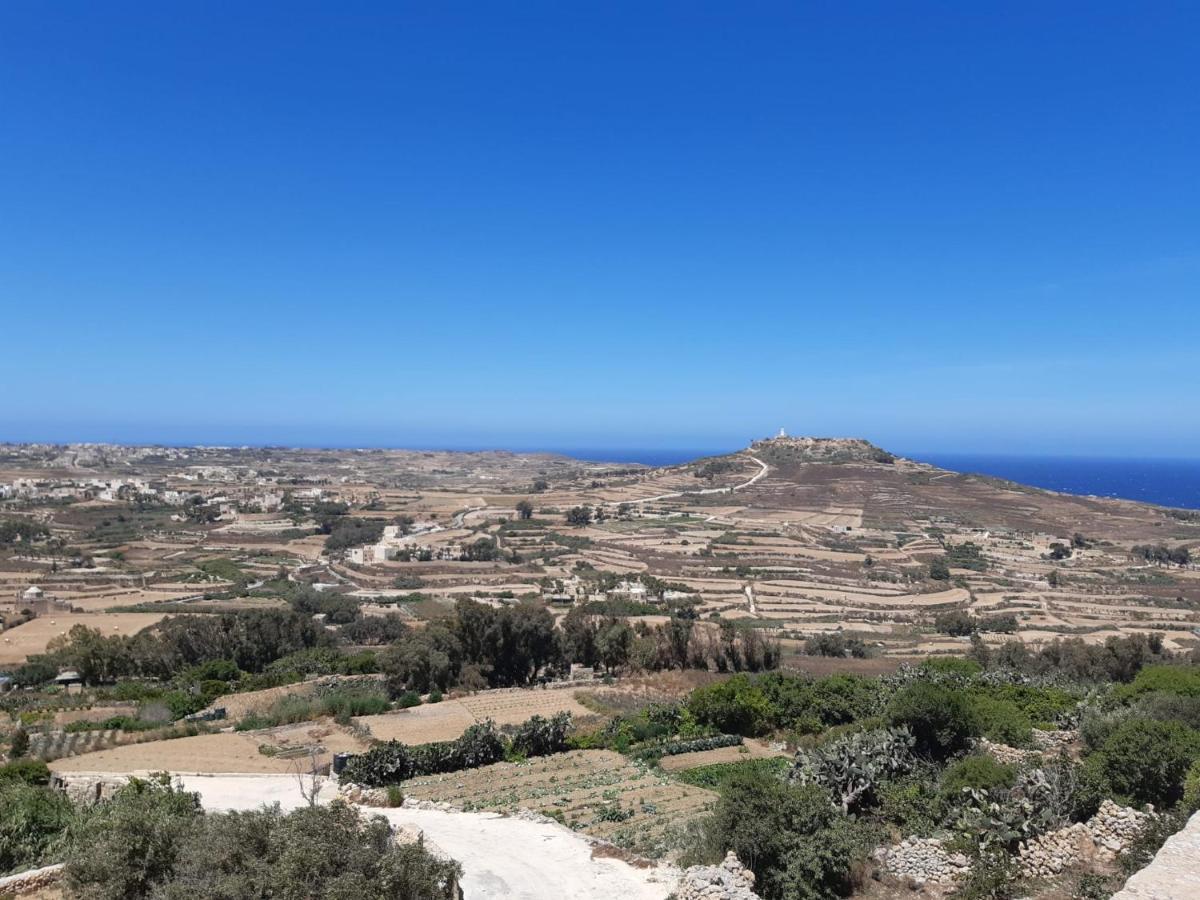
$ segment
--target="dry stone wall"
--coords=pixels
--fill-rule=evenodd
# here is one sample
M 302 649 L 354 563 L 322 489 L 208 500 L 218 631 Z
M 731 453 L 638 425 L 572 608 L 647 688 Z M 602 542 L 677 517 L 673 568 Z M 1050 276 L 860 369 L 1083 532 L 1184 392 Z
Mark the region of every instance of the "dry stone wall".
M 50 889 L 58 885 L 62 881 L 64 864 L 57 864 L 8 876 L 0 877 L 0 896 L 7 897 L 19 897 Z
M 1110 861 L 1130 846 L 1152 814 L 1121 806 L 1106 799 L 1094 816 L 1085 823 L 1076 823 L 1053 832 L 1046 833 L 1021 844 L 1018 851 L 1018 860 L 1022 874 L 1028 877 L 1045 877 L 1057 875 L 1069 867 L 1095 860 Z
M 675 893 L 677 900 L 761 900 L 754 890 L 755 874 L 743 866 L 732 849 L 727 854 L 723 862 L 716 866 L 694 866 L 684 871 Z
M 919 884 L 931 883 L 948 886 L 969 870 L 971 863 L 965 854 L 948 852 L 940 839 L 911 837 L 892 847 L 880 847 L 875 852 L 875 857 L 882 865 L 885 871 L 902 878 L 909 878 Z

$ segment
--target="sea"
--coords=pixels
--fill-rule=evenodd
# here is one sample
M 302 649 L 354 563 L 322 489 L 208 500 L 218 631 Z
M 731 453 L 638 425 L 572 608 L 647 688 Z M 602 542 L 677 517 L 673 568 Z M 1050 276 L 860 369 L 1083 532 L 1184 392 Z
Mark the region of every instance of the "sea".
M 1200 459 L 1126 458 L 929 453 L 904 453 L 907 457 L 953 471 L 994 476 L 1037 487 L 1073 494 L 1120 498 L 1179 508 L 1200 509 Z M 702 457 L 734 452 L 739 448 L 716 448 L 685 450 L 653 449 L 572 449 L 556 451 L 576 458 L 661 466 L 678 464 Z

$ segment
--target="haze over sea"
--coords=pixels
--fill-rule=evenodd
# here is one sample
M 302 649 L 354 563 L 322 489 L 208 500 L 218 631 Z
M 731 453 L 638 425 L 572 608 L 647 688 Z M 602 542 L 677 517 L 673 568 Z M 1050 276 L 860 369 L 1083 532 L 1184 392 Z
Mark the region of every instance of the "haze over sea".
M 1120 458 L 907 452 L 904 456 L 954 471 L 983 474 L 1060 492 L 1127 499 L 1173 507 L 1200 509 L 1200 460 L 1157 458 Z M 712 448 L 700 450 L 629 449 L 589 449 L 571 448 L 553 451 L 580 458 L 619 462 L 633 462 L 657 466 L 681 463 L 700 457 L 735 452 L 737 448 Z

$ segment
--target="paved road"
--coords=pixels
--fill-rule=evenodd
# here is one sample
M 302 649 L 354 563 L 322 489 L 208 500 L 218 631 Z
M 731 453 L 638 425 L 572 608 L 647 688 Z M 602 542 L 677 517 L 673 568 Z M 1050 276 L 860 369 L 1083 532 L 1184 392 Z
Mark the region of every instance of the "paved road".
M 621 502 L 635 504 L 653 502 L 690 495 L 703 495 L 732 492 L 741 490 L 751 486 L 769 473 L 769 467 L 763 461 L 753 456 L 748 457 L 761 467 L 759 472 L 745 482 L 729 487 L 710 488 L 691 491 L 682 491 L 663 494 L 656 496 Z

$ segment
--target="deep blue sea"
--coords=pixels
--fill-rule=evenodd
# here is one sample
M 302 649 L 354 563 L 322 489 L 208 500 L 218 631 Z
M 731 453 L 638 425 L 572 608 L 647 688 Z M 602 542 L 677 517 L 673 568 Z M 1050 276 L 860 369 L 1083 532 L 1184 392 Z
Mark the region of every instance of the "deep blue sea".
M 954 471 L 991 475 L 1034 486 L 1069 493 L 1129 499 L 1167 506 L 1200 509 L 1200 460 L 1166 459 L 1137 459 L 932 453 L 905 453 L 909 457 Z M 633 449 L 573 449 L 560 451 L 576 458 L 618 462 L 632 462 L 655 466 L 673 465 L 706 456 L 735 452 L 737 448 L 716 448 L 693 450 Z
M 1166 459 L 1138 459 L 945 454 L 927 453 L 911 457 L 950 470 L 991 475 L 1030 485 L 1068 493 L 1124 498 L 1167 506 L 1200 509 L 1200 460 Z

